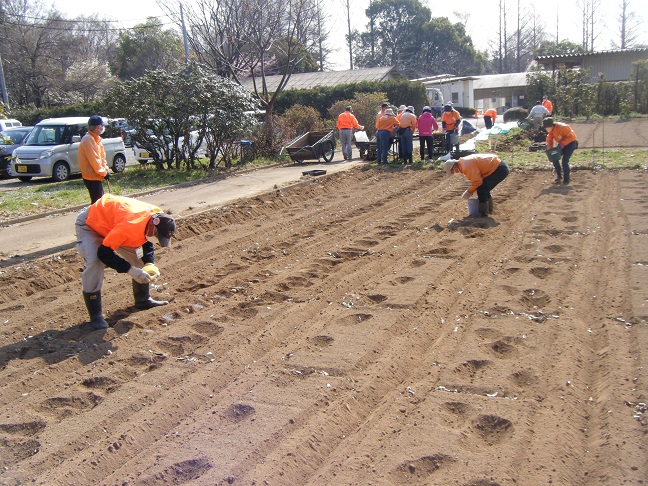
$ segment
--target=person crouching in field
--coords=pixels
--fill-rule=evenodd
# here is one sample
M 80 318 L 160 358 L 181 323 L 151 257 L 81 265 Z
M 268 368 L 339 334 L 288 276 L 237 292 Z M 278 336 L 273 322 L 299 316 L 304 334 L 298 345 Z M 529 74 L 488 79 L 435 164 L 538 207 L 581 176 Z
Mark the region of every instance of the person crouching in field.
M 562 166 L 559 160 L 553 162 L 556 175 L 555 183 L 559 184 L 562 181 L 564 185 L 570 183 L 570 159 L 575 150 L 579 147 L 576 139 L 576 135 L 572 129 L 568 124 L 558 122 L 554 122 L 553 118 L 549 117 L 543 120 L 543 126 L 547 132 L 546 143 L 547 149 L 553 148 L 555 142 L 562 150 Z
M 472 182 L 471 186 L 461 195 L 465 199 L 469 199 L 476 190 L 479 203 L 478 206 L 480 215 L 484 217 L 493 212 L 493 200 L 491 194 L 491 190 L 506 178 L 509 174 L 509 168 L 507 164 L 499 159 L 495 154 L 479 153 L 466 156 L 456 160 L 450 159 L 445 162 L 444 167 L 448 175 L 461 173 Z
M 111 267 L 119 273 L 127 273 L 132 279 L 133 293 L 135 300 L 135 306 L 139 309 L 147 309 L 168 304 L 168 301 L 157 301 L 150 298 L 150 282 L 161 274 L 154 263 L 155 251 L 152 239 L 157 240 L 162 247 L 169 247 L 171 238 L 176 230 L 176 225 L 173 217 L 164 213 L 156 206 L 128 197 L 106 194 L 78 215 L 75 226 L 78 252 L 83 257 L 85 266 L 81 276 L 83 296 L 90 318 L 91 328 L 99 330 L 110 327 L 103 317 L 101 293 L 105 267 Z

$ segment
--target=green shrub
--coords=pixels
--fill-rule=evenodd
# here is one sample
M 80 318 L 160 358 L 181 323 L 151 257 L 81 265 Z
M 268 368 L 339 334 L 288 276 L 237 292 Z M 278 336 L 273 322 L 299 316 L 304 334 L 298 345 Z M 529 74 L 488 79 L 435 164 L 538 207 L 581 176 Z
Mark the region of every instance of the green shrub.
M 286 142 L 293 139 L 297 136 L 308 132 L 324 130 L 325 126 L 324 122 L 318 111 L 312 107 L 296 104 L 287 110 L 279 117 L 281 120 L 280 124 L 282 128 L 284 141 Z
M 459 112 L 462 118 L 474 118 L 476 113 L 476 108 L 452 106 L 454 107 L 453 108 Z
M 386 100 L 390 100 L 397 105 L 403 104 L 415 106 L 418 112 L 429 103 L 424 86 L 421 82 L 411 82 L 407 80 L 394 80 L 390 81 L 375 81 L 344 84 L 335 86 L 317 87 L 310 89 L 292 89 L 284 91 L 279 95 L 275 104 L 275 111 L 279 114 L 283 114 L 287 109 L 296 104 L 313 107 L 319 112 L 322 118 L 327 118 L 329 108 L 335 103 L 341 100 L 353 100 L 361 93 L 372 93 L 381 92 L 386 94 Z M 380 110 L 380 102 L 374 108 L 376 112 Z
M 527 118 L 529 114 L 528 110 L 521 107 L 514 107 L 516 108 L 511 108 L 505 111 L 503 115 L 503 119 L 505 123 L 511 121 L 517 121 L 522 120 Z

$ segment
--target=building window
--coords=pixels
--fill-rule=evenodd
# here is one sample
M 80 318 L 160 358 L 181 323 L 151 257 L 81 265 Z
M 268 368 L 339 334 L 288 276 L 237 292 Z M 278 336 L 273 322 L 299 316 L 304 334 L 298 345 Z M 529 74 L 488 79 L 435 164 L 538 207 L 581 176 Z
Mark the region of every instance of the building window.
M 459 101 L 459 93 L 457 92 L 452 92 L 451 94 L 452 102 L 453 104 L 457 104 Z

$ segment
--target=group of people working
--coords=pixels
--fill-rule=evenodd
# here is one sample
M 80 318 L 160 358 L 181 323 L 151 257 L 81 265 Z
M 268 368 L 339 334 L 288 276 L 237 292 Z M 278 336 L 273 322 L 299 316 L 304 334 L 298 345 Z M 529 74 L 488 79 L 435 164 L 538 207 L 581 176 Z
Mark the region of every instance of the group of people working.
M 80 144 L 78 158 L 83 179 L 91 198 L 91 205 L 80 213 L 76 220 L 77 248 L 85 263 L 81 278 L 83 296 L 92 328 L 100 330 L 109 327 L 103 316 L 101 292 L 105 267 L 111 267 L 119 273 L 127 273 L 131 278 L 136 309 L 147 309 L 168 304 L 168 301 L 157 301 L 150 297 L 150 282 L 161 274 L 155 263 L 155 242 L 164 247 L 168 247 L 176 229 L 176 220 L 156 206 L 133 198 L 103 193 L 102 181 L 110 177 L 101 140 L 104 124 L 101 116 L 93 115 L 88 122 L 89 127 Z M 429 106 L 425 106 L 417 119 L 413 106 L 401 106 L 397 116 L 385 102 L 376 117 L 376 131 L 378 163 L 386 163 L 390 140 L 395 132 L 400 139 L 401 158 L 411 164 L 413 148 L 412 137 L 415 130 L 419 131 L 421 160 L 432 153 L 432 133 L 438 129 L 438 124 Z M 495 154 L 477 153 L 454 160 L 450 149 L 444 159 L 444 168 L 448 175 L 462 173 L 472 184 L 461 196 L 469 200 L 476 192 L 480 216 L 487 216 L 493 212 L 492 190 L 509 175 L 509 166 Z M 553 161 L 557 182 L 570 183 L 570 157 L 578 146 L 575 134 L 569 125 L 545 117 L 541 122 L 547 133 L 547 149 L 558 145 L 562 150 L 562 161 Z M 353 115 L 351 105 L 338 118 L 345 159 L 351 160 L 353 129 L 364 129 Z M 450 105 L 445 105 L 441 123 L 446 132 L 454 132 L 461 117 Z
M 394 140 L 398 140 L 398 158 L 405 163 L 413 164 L 413 134 L 418 130 L 420 145 L 420 155 L 421 161 L 426 160 L 426 147 L 428 160 L 433 152 L 433 133 L 440 128 L 430 106 L 424 106 L 421 114 L 417 119 L 414 106 L 400 105 L 396 115 L 388 103 L 383 103 L 380 110 L 376 116 L 376 143 L 377 163 L 387 165 L 389 148 Z M 347 106 L 344 112 L 339 115 L 337 122 L 343 153 L 345 160 L 352 158 L 352 128 L 363 129 L 353 114 L 351 106 Z M 452 149 L 452 135 L 458 134 L 458 128 L 461 117 L 458 111 L 449 104 L 445 104 L 441 122 L 446 135 L 446 148 L 449 153 Z

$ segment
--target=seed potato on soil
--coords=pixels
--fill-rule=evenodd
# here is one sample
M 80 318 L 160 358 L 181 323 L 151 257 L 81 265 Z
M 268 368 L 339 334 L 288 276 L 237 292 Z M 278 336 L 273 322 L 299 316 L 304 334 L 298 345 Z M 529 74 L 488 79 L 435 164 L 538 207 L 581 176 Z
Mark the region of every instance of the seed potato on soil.
M 105 317 L 112 327 L 104 332 L 89 328 L 80 289 L 81 258 L 72 250 L 1 269 L 0 282 L 0 484 L 92 485 L 308 485 L 582 485 L 643 484 L 648 476 L 646 386 L 648 272 L 648 175 L 645 170 L 575 171 L 571 186 L 553 185 L 550 171 L 514 171 L 494 192 L 494 214 L 488 218 L 471 218 L 460 195 L 469 184 L 462 176 L 444 178 L 442 171 L 392 171 L 365 167 L 320 178 L 179 221 L 177 238 L 170 249 L 159 249 L 156 261 L 161 273 L 152 286 L 152 297 L 171 300 L 169 305 L 144 311 L 135 310 L 128 277 L 108 270 L 103 291 Z

